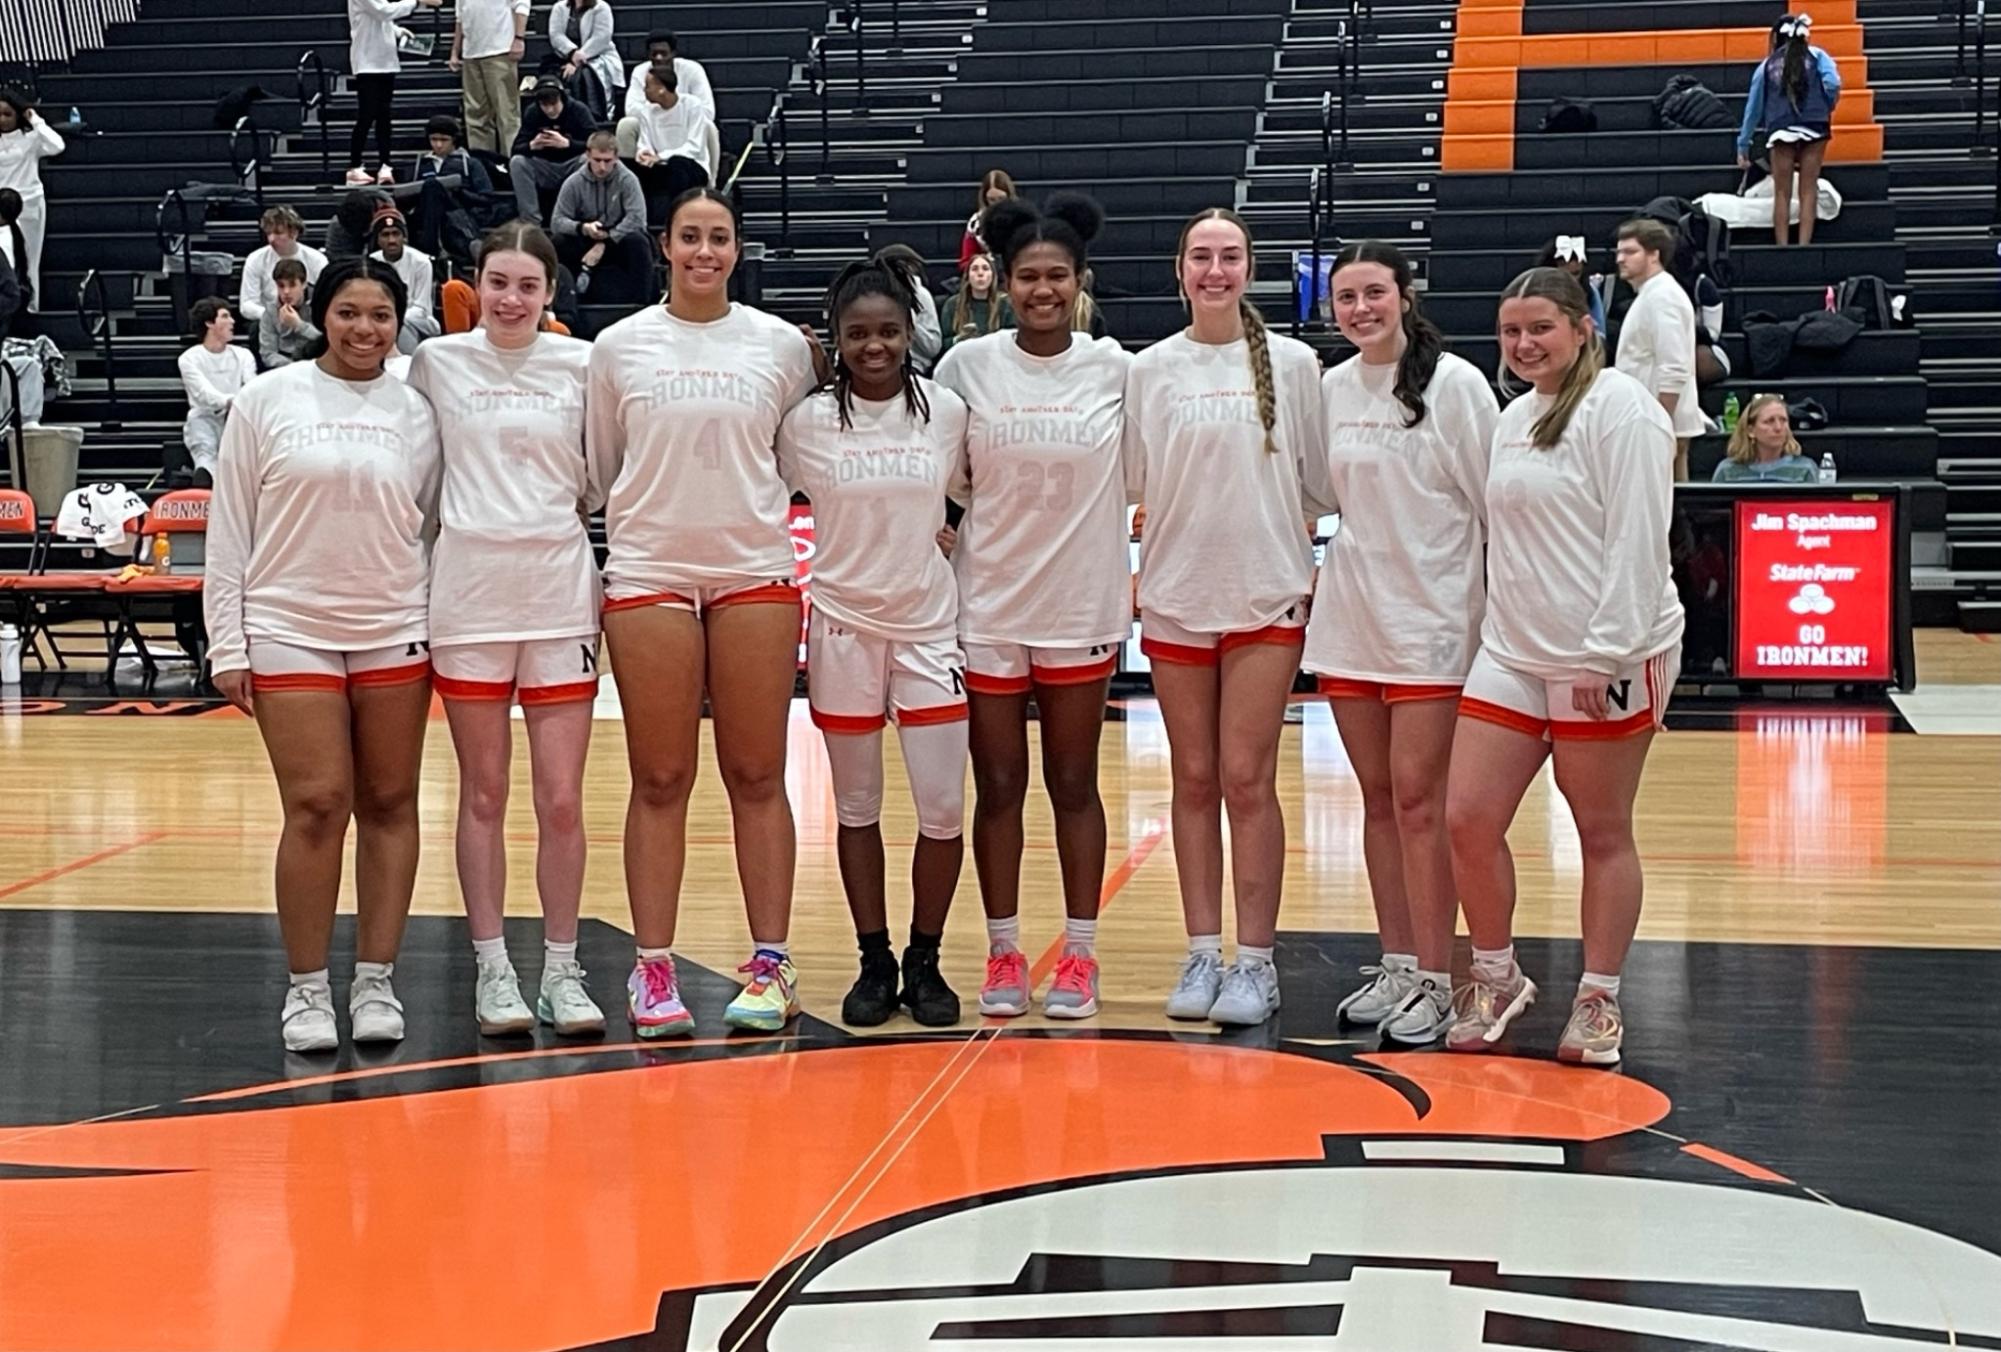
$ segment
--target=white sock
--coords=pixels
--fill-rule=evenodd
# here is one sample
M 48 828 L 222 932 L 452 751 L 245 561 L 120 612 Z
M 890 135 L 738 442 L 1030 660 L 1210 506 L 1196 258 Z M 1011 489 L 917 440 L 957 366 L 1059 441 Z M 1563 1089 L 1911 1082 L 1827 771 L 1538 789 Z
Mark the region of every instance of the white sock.
M 766 941 L 753 939 L 753 956 L 762 953 L 768 953 L 782 960 L 789 960 L 789 940 L 783 939 L 772 941 Z
M 985 924 L 991 950 L 1020 951 L 1020 921 L 1019 914 L 1002 918 L 988 917 Z
M 1220 958 L 1222 947 L 1222 935 L 1218 934 L 1191 935 L 1189 939 L 1189 951 L 1191 956 L 1206 954 Z
M 1381 957 L 1381 966 L 1385 972 L 1411 973 L 1418 970 L 1419 960 L 1415 954 L 1392 953 L 1386 952 Z
M 636 949 L 637 959 L 642 962 L 667 960 L 671 958 L 671 947 L 650 948 L 641 946 Z
M 1473 948 L 1472 973 L 1475 978 L 1497 984 L 1506 982 L 1514 972 L 1516 967 L 1514 946 L 1510 945 L 1500 950 L 1482 950 Z
M 1089 955 L 1093 954 L 1098 921 L 1093 919 L 1066 918 L 1064 932 L 1065 951 Z
M 1420 982 L 1430 981 L 1434 989 L 1448 999 L 1451 993 L 1451 980 L 1449 972 L 1441 971 L 1430 971 L 1419 969 L 1414 974 Z
M 489 939 L 473 938 L 472 945 L 477 961 L 482 964 L 508 961 L 504 935 Z
M 1238 960 L 1244 963 L 1261 963 L 1265 965 L 1272 965 L 1274 956 L 1274 946 L 1259 947 L 1240 943 L 1237 948 Z
M 328 968 L 322 968 L 315 971 L 290 973 L 289 986 L 296 988 L 304 987 L 315 988 L 324 991 L 330 990 L 330 976 Z
M 388 979 L 393 971 L 394 964 L 357 961 L 354 967 L 354 977 L 356 981 L 372 978 Z
M 545 967 L 557 964 L 575 964 L 578 945 L 576 941 L 561 943 L 545 940 Z
M 1594 990 L 1602 991 L 1616 999 L 1619 995 L 1621 984 L 1621 978 L 1618 974 L 1608 975 L 1588 971 L 1583 974 L 1580 983 L 1579 994 L 1580 998 Z

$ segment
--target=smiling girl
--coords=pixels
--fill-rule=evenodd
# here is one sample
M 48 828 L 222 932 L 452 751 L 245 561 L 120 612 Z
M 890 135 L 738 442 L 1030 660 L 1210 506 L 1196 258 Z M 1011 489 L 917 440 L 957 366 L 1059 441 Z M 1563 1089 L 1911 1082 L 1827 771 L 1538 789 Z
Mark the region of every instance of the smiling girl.
M 321 354 L 253 380 L 236 398 L 221 442 L 208 534 L 204 605 L 214 683 L 232 704 L 255 717 L 278 782 L 285 821 L 277 852 L 276 898 L 291 976 L 280 1027 L 288 1051 L 329 1051 L 339 1041 L 327 967 L 348 820 L 357 824 L 357 958 L 349 1005 L 354 1041 L 398 1041 L 404 1036 L 404 1016 L 390 980 L 410 906 L 418 855 L 417 785 L 430 700 L 426 542 L 437 499 L 440 458 L 436 421 L 424 397 L 383 372 L 404 317 L 406 298 L 397 273 L 380 261 L 353 258 L 327 267 L 313 300 L 312 320 L 324 336 Z
M 1329 480 L 1342 519 L 1320 570 L 1302 665 L 1318 675 L 1364 795 L 1364 851 L 1384 954 L 1364 985 L 1341 1001 L 1336 1013 L 1343 1022 L 1378 1026 L 1391 1041 L 1422 1045 L 1440 1035 L 1451 1014 L 1450 961 L 1456 906 L 1444 820 L 1446 776 L 1461 689 L 1475 649 L 1484 603 L 1482 537 L 1489 440 L 1499 412 L 1495 395 L 1476 367 L 1443 351 L 1443 337 L 1420 310 L 1408 261 L 1391 245 L 1362 240 L 1341 250 L 1331 277 L 1335 323 L 1359 352 L 1323 377 Z
M 1644 881 L 1631 818 L 1652 735 L 1661 725 L 1679 663 L 1683 613 L 1670 574 L 1669 540 L 1675 443 L 1671 421 L 1641 383 L 1604 365 L 1603 349 L 1577 280 L 1555 269 L 1533 269 L 1518 276 L 1502 294 L 1497 325 L 1507 368 L 1534 388 L 1504 410 L 1494 433 L 1487 491 L 1489 594 L 1479 650 L 1467 677 L 1450 764 L 1447 816 L 1454 872 L 1474 948 L 1471 982 L 1456 992 L 1450 1050 L 1489 1051 L 1538 992 L 1516 962 L 1511 939 L 1516 880 L 1505 832 L 1546 757 L 1575 820 L 1582 858 L 1585 973 L 1557 1052 L 1563 1060 L 1608 1066 L 1620 1060 L 1623 1034 L 1619 975 L 1639 921 Z

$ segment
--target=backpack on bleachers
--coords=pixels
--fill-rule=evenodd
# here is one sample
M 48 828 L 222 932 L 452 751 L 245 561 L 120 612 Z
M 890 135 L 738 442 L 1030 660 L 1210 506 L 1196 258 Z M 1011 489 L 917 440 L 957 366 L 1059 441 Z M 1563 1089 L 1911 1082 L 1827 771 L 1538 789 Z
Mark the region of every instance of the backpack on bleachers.
M 1667 129 L 1716 129 L 1730 127 L 1735 123 L 1722 100 L 1692 74 L 1684 72 L 1673 76 L 1653 102 L 1655 126 Z
M 1547 133 L 1591 133 L 1597 130 L 1598 121 L 1595 110 L 1589 102 L 1577 101 L 1559 97 L 1552 102 L 1540 125 L 1540 131 Z
M 1845 312 L 1852 311 L 1866 328 L 1880 330 L 1909 327 L 1914 324 L 1914 316 L 1909 306 L 1908 296 L 1895 293 L 1881 277 L 1871 274 L 1862 274 L 1849 277 L 1839 284 L 1835 294 L 1835 309 Z
M 1678 197 L 1664 196 L 1649 201 L 1635 215 L 1657 220 L 1669 227 L 1675 234 L 1675 252 L 1669 269 L 1694 301 L 1698 277 L 1708 276 L 1720 291 L 1728 292 L 1734 279 L 1734 267 L 1730 254 L 1730 225 L 1687 200 Z

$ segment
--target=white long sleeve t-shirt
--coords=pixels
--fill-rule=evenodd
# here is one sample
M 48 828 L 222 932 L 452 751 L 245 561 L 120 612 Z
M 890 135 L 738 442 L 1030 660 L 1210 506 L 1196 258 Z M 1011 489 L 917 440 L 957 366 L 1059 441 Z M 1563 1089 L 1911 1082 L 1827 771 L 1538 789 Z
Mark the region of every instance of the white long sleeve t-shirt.
M 199 342 L 184 350 L 176 362 L 191 411 L 221 414 L 257 374 L 255 361 L 248 349 L 232 344 L 215 352 Z
M 397 23 L 415 12 L 418 0 L 347 0 L 350 29 L 350 69 L 353 74 L 393 74 L 401 72 L 401 63 L 395 33 Z
M 1700 436 L 1707 426 L 1700 409 L 1695 364 L 1696 323 L 1693 303 L 1673 276 L 1663 270 L 1639 287 L 1620 327 L 1615 366 L 1656 395 L 1671 393 L 1679 396 L 1671 418 L 1676 437 Z
M 238 309 L 243 318 L 253 321 L 259 320 L 265 311 L 276 307 L 276 288 L 272 273 L 281 256 L 268 244 L 258 248 L 246 257 L 243 267 Z M 317 282 L 328 261 L 326 255 L 316 248 L 299 241 L 290 257 L 297 258 L 305 266 L 309 286 Z
M 11 188 L 20 194 L 25 203 L 39 200 L 46 195 L 41 177 L 40 160 L 60 154 L 66 149 L 64 140 L 47 119 L 37 112 L 33 123 L 0 136 L 0 189 Z

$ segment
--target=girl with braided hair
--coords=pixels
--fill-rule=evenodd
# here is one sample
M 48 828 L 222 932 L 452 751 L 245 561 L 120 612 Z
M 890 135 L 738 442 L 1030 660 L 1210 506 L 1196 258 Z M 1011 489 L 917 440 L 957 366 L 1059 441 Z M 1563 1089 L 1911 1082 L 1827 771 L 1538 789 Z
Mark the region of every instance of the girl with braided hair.
M 830 290 L 826 311 L 836 350 L 832 382 L 786 414 L 777 436 L 778 466 L 788 487 L 811 498 L 816 538 L 813 602 L 808 638 L 809 707 L 825 740 L 836 803 L 839 867 L 860 947 L 860 974 L 842 1004 L 843 1020 L 853 1026 L 880 1026 L 903 1005 L 922 1026 L 957 1023 L 961 1002 L 939 972 L 939 945 L 962 865 L 967 709 L 963 663 L 957 639 L 958 589 L 936 537 L 944 522 L 945 486 L 966 440 L 967 410 L 959 396 L 915 373 L 911 348 L 919 302 L 904 271 L 879 256 L 844 268 Z M 919 822 L 912 868 L 913 919 L 900 968 L 892 952 L 886 909 L 884 851 L 879 822 L 883 795 L 883 728 L 894 721 Z
M 1773 230 L 1778 246 L 1787 246 L 1797 177 L 1798 242 L 1804 245 L 1812 242 L 1817 215 L 1819 175 L 1831 134 L 1833 112 L 1842 92 L 1840 69 L 1826 51 L 1810 43 L 1811 15 L 1797 13 L 1784 16 L 1772 26 L 1768 55 L 1753 72 L 1737 144 L 1738 166 L 1748 169 L 1758 148 L 1769 152 L 1773 192 Z
M 1190 326 L 1135 357 L 1126 388 L 1125 452 L 1129 495 L 1148 509 L 1139 590 L 1142 638 L 1170 742 L 1176 860 L 1190 949 L 1167 1005 L 1168 1017 L 1260 1025 L 1280 1006 L 1273 950 L 1284 863 L 1284 827 L 1276 786 L 1277 752 L 1284 710 L 1300 662 L 1313 563 L 1309 521 L 1326 510 L 1326 450 L 1317 355 L 1302 342 L 1270 333 L 1246 294 L 1253 274 L 1253 242 L 1246 224 L 1232 211 L 1216 207 L 1195 216 L 1183 230 L 1175 269 L 1190 316 Z M 1222 809 L 1228 805 L 1239 957 L 1226 971 L 1222 962 Z

